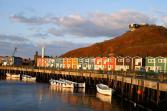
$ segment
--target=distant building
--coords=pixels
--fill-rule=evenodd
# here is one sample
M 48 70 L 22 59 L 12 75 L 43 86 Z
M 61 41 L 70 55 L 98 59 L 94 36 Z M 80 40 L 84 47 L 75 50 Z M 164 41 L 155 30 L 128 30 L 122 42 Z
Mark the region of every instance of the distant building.
M 132 31 L 133 31 L 143 26 L 147 26 L 149 24 L 143 23 L 139 24 L 129 24 L 129 30 Z
M 38 52 L 37 50 L 34 56 L 34 66 L 37 66 L 37 60 L 38 56 Z
M 36 57 L 37 63 L 37 67 L 48 67 L 49 65 L 49 59 L 52 57 L 46 56 L 45 55 L 43 59 L 42 56 L 38 56 Z
M 132 31 L 133 31 L 140 27 L 140 25 L 138 24 L 130 24 L 129 26 L 129 30 Z
M 21 57 L 9 56 L 5 56 L 3 61 L 2 65 L 7 66 L 18 66 L 22 65 L 22 58 Z
M 0 56 L 0 65 L 2 65 L 4 61 L 5 57 L 4 56 Z

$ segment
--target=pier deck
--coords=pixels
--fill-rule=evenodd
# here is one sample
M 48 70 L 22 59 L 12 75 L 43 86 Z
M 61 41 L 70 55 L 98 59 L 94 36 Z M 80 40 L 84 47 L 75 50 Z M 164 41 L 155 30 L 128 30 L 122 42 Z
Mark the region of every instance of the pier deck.
M 104 79 L 108 79 L 109 81 L 113 80 L 130 84 L 139 86 L 143 86 L 144 87 L 166 92 L 167 90 L 167 82 L 165 80 L 167 79 L 166 75 L 161 75 L 155 78 L 153 77 L 147 77 L 139 76 L 134 73 L 130 74 L 130 73 L 125 72 L 121 74 L 116 73 L 112 72 L 108 73 L 98 73 L 91 71 L 86 71 L 88 72 L 82 71 L 74 71 L 66 70 L 62 71 L 64 70 L 47 69 L 43 68 L 39 69 L 40 68 L 36 69 L 32 67 L 14 67 L 0 66 L 0 70 L 3 71 L 11 71 L 11 70 L 15 71 L 24 72 L 37 73 L 41 73 L 45 74 L 54 75 L 58 74 L 70 76 L 79 76 L 89 78 Z

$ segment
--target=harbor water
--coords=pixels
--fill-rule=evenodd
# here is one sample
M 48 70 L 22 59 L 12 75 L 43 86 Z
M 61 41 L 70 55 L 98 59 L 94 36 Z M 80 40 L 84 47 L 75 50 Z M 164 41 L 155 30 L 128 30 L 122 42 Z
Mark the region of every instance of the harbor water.
M 46 83 L 26 82 L 18 80 L 0 80 L 0 111 L 124 111 L 124 109 L 120 102 L 117 98 L 113 96 L 112 98 L 107 96 L 102 95 L 98 93 L 96 93 L 96 90 L 90 89 L 91 90 L 83 89 L 60 88 L 58 87 L 50 87 L 50 85 Z

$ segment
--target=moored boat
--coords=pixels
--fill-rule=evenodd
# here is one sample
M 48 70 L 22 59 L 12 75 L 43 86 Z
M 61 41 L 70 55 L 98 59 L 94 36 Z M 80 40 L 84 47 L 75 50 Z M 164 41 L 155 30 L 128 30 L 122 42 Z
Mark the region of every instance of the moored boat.
M 16 74 L 6 73 L 6 77 L 7 77 L 10 78 L 8 77 L 13 78 L 20 78 L 20 74 Z
M 22 80 L 32 81 L 36 81 L 36 77 L 34 77 L 27 75 L 22 75 Z
M 59 79 L 62 81 L 67 83 L 71 83 L 75 86 L 73 87 L 80 88 L 85 88 L 85 84 L 86 86 L 85 82 L 83 83 L 79 83 L 68 80 L 64 79 Z
M 74 88 L 74 85 L 71 83 L 63 82 L 65 81 L 51 79 L 50 82 L 51 85 L 53 86 L 57 86 L 65 88 Z
M 102 94 L 106 95 L 110 95 L 111 96 L 113 91 L 114 90 L 110 88 L 106 85 L 102 84 L 97 84 L 96 87 L 97 91 Z

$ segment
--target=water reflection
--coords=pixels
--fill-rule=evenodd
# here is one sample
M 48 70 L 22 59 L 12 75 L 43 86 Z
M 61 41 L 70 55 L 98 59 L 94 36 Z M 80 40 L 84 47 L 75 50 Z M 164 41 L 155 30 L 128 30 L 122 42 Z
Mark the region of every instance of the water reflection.
M 25 83 L 35 83 L 37 82 L 33 80 L 29 80 L 24 79 L 20 80 Z
M 51 91 L 59 93 L 73 93 L 74 92 L 74 88 L 65 88 L 53 86 L 51 84 L 50 89 Z
M 20 78 L 16 78 L 6 77 L 7 82 L 8 81 L 12 81 L 12 80 L 16 81 L 20 81 Z
M 107 110 L 110 111 L 108 110 L 112 111 L 111 110 L 115 111 L 112 107 L 111 100 L 111 96 L 108 97 L 104 95 L 98 94 L 96 96 L 94 95 L 85 94 L 85 89 L 83 88 L 77 89 L 80 91 L 76 93 L 72 88 L 68 88 L 54 87 L 50 87 L 51 93 L 52 95 L 59 94 L 59 97 L 63 103 L 78 106 L 90 107 L 92 109 L 96 111 L 103 111 Z M 117 111 L 119 111 L 119 108 L 117 108 Z
M 101 101 L 106 102 L 111 104 L 112 96 L 105 95 L 98 93 L 97 92 L 96 97 L 100 99 Z
M 70 88 L 52 87 L 48 84 L 36 83 L 32 83 L 20 81 L 14 81 L 12 80 L 11 82 L 5 81 L 1 80 L 3 81 L 0 81 L 0 111 L 51 111 L 100 111 L 121 111 L 121 106 L 120 108 L 119 104 L 114 101 L 110 102 L 104 102 L 102 101 L 94 94 L 85 93 L 85 89 L 84 88 L 74 89 Z

